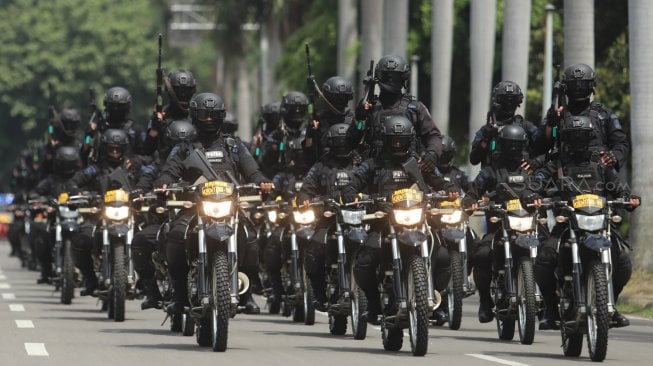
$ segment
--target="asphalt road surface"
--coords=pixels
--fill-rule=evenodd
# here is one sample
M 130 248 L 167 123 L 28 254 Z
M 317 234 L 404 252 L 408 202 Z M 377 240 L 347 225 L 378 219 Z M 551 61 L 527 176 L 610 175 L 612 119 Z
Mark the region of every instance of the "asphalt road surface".
M 300 325 L 278 315 L 267 315 L 265 308 L 262 315 L 238 315 L 230 323 L 228 350 L 224 353 L 217 353 L 197 345 L 194 337 L 186 337 L 169 331 L 169 322 L 162 326 L 163 312 L 158 310 L 140 311 L 140 300 L 128 302 L 125 322 L 117 323 L 108 319 L 95 298 L 76 296 L 71 305 L 61 305 L 52 285 L 36 285 L 37 273 L 24 270 L 15 258 L 8 258 L 9 244 L 0 240 L 0 365 L 112 365 L 158 365 L 196 365 L 213 363 L 237 365 L 330 365 L 433 365 L 445 363 L 449 365 L 554 365 L 591 362 L 585 348 L 579 359 L 565 358 L 561 352 L 559 331 L 537 331 L 534 345 L 522 345 L 517 341 L 498 341 L 495 323 L 480 324 L 476 318 L 477 297 L 465 299 L 465 312 L 461 329 L 455 332 L 445 327 L 431 327 L 429 331 L 429 348 L 426 357 L 412 357 L 407 334 L 404 338 L 404 348 L 398 352 L 383 351 L 379 327 L 370 327 L 366 340 L 353 340 L 350 329 L 345 337 L 329 335 L 327 316 L 318 313 L 315 326 Z M 653 321 L 631 318 L 631 327 L 611 330 L 606 365 L 651 365 L 653 356 Z M 264 299 L 256 298 L 262 306 Z

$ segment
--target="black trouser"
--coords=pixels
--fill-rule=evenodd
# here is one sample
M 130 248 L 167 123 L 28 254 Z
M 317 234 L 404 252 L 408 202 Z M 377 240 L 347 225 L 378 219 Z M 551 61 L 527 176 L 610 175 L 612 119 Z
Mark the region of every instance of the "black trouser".
M 384 251 L 381 244 L 384 233 L 383 224 L 375 223 L 372 227 L 364 244 L 357 250 L 354 262 L 354 277 L 358 285 L 365 293 L 368 303 L 368 310 L 373 313 L 380 314 L 381 310 L 380 295 L 378 286 L 379 278 L 377 271 L 381 264 L 381 257 L 386 258 L 392 258 L 390 250 L 387 245 Z M 378 271 L 381 276 L 385 271 Z M 384 260 L 384 264 L 388 261 Z
M 93 259 L 93 255 L 98 255 L 101 247 L 101 231 L 97 230 L 94 238 L 93 235 L 94 223 L 87 221 L 80 227 L 79 231 L 74 233 L 71 238 L 73 257 L 75 264 L 80 270 L 87 281 L 97 281 Z
M 194 223 L 192 212 L 182 212 L 176 219 L 171 222 L 169 232 L 166 239 L 166 258 L 173 287 L 175 300 L 184 303 L 188 301 L 187 275 L 189 268 L 186 252 L 188 250 L 192 257 L 197 257 L 197 235 L 189 233 L 192 228 L 190 225 Z M 237 234 L 238 260 L 239 270 L 251 278 L 258 276 L 258 247 L 256 235 L 250 222 L 242 216 Z M 213 240 L 207 236 L 207 241 Z
M 283 290 L 283 286 L 281 276 L 281 268 L 283 267 L 283 263 L 290 257 L 290 247 L 289 243 L 290 239 L 289 228 L 277 227 L 272 232 L 269 238 L 267 238 L 263 254 L 264 262 L 264 267 L 269 277 L 270 283 L 271 283 L 275 301 L 280 302 Z
M 38 223 L 32 222 L 30 230 L 29 239 L 35 250 L 36 257 L 41 267 L 41 278 L 53 277 L 53 257 L 52 255 L 55 239 L 53 232 L 48 232 L 46 223 Z
M 489 228 L 488 233 L 481 238 L 478 238 L 472 245 L 469 252 L 470 256 L 469 261 L 470 265 L 473 269 L 474 282 L 478 290 L 481 306 L 488 308 L 492 308 L 494 305 L 490 291 L 490 287 L 492 278 L 492 271 L 493 261 L 495 260 L 492 249 L 492 243 L 496 233 Z
M 155 269 L 154 264 L 152 261 L 152 253 L 159 249 L 159 244 L 157 237 L 161 225 L 157 223 L 152 223 L 143 227 L 141 231 L 137 232 L 134 236 L 132 243 L 133 257 L 134 267 L 139 276 L 139 278 L 145 281 L 149 281 L 154 279 Z
M 11 248 L 11 255 L 15 255 L 22 259 L 24 254 L 21 247 L 20 235 L 22 231 L 24 231 L 24 219 L 15 219 L 9 226 L 7 234 L 8 241 L 10 242 Z
M 545 240 L 538 250 L 538 255 L 534 267 L 534 272 L 537 283 L 540 289 L 547 309 L 551 312 L 557 307 L 558 299 L 556 292 L 556 280 L 555 271 L 559 264 L 558 251 L 558 243 L 565 227 L 561 225 L 556 225 L 553 230 L 550 237 Z M 612 266 L 612 279 L 614 294 L 614 301 L 616 304 L 620 294 L 632 275 L 632 263 L 627 253 L 613 235 L 611 248 Z

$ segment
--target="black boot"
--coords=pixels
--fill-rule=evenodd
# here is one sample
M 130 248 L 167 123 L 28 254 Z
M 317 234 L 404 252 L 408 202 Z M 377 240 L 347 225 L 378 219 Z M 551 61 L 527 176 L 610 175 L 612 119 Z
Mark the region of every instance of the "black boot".
M 539 323 L 539 330 L 559 330 L 560 328 L 558 323 L 559 319 L 559 315 L 556 308 L 552 307 L 546 307 L 542 318 Z
M 612 327 L 616 328 L 625 327 L 630 325 L 629 319 L 627 318 L 622 314 L 615 310 L 615 311 L 611 320 L 610 325 L 611 329 Z
M 80 289 L 80 296 L 93 296 L 95 292 L 95 291 L 98 287 L 98 280 L 94 272 L 93 275 L 85 276 L 84 285 L 85 286 Z
M 182 278 L 178 279 L 172 278 L 171 282 L 173 289 L 173 300 L 166 308 L 166 312 L 170 314 L 179 314 L 183 313 L 186 307 L 190 305 L 188 297 L 188 287 L 186 280 Z
M 380 297 L 378 292 L 374 293 L 375 292 L 368 293 L 366 292 L 367 303 L 367 307 L 366 311 L 361 314 L 362 319 L 371 324 L 375 325 L 379 325 L 380 323 L 378 318 L 382 311 L 380 301 Z
M 240 295 L 239 304 L 240 306 L 244 306 L 245 308 L 245 313 L 248 314 L 260 314 L 260 308 L 253 298 L 251 292 L 252 291 L 247 290 L 244 294 Z
M 163 299 L 161 295 L 157 285 L 154 279 L 141 279 L 143 287 L 143 291 L 145 295 L 145 300 L 141 304 L 141 309 L 144 310 L 153 308 L 158 309 L 162 309 L 162 303 Z

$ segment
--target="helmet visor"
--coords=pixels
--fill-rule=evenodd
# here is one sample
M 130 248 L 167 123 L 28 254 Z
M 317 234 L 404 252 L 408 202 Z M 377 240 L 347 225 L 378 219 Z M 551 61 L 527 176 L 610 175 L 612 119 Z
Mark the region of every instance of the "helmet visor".
M 411 142 L 411 137 L 404 135 L 402 136 L 388 136 L 387 141 L 390 149 L 393 154 L 406 154 L 410 148 Z
M 576 98 L 586 98 L 592 93 L 594 85 L 594 80 L 584 80 L 572 80 L 566 82 L 566 89 L 567 95 Z
M 226 112 L 223 110 L 216 110 L 198 109 L 196 113 L 196 119 L 201 121 L 205 121 L 210 119 L 214 121 L 220 120 L 224 119 Z

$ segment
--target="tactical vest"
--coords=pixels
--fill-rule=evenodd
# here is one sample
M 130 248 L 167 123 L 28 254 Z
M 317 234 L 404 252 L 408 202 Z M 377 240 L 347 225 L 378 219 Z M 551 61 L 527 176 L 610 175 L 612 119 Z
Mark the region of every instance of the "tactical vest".
M 350 185 L 353 180 L 354 170 L 353 165 L 346 168 L 330 168 L 325 166 L 325 172 L 319 177 L 321 182 L 323 182 L 326 186 L 326 194 L 330 197 L 335 199 L 341 196 L 341 192 L 346 186 Z
M 528 184 L 530 183 L 528 172 L 521 169 L 518 171 L 510 171 L 505 168 L 494 169 L 495 173 L 497 186 L 498 189 L 500 183 L 504 183 L 516 194 L 520 197 L 523 191 L 529 188 Z M 511 197 L 509 192 L 501 192 L 508 195 L 500 197 L 501 200 L 505 200 L 515 198 Z
M 401 166 L 396 166 L 379 169 L 375 169 L 371 189 L 375 191 L 370 193 L 389 194 L 398 189 L 407 188 L 411 186 L 414 183 L 405 171 Z
M 218 176 L 218 179 L 228 182 L 232 182 L 231 178 L 229 178 L 229 174 L 237 179 L 238 179 L 239 169 L 239 148 L 237 142 L 232 138 L 222 138 L 215 141 L 211 146 L 204 148 L 202 144 L 198 142 L 194 142 L 193 146 L 204 154 L 211 166 Z
M 563 175 L 573 182 L 574 186 L 564 181 L 560 182 L 561 188 L 562 191 L 571 193 L 572 195 L 579 194 L 575 188 L 579 188 L 582 193 L 592 193 L 600 195 L 605 195 L 605 188 L 603 175 L 598 164 L 594 163 L 590 163 L 578 164 L 574 162 L 567 162 L 563 167 Z

